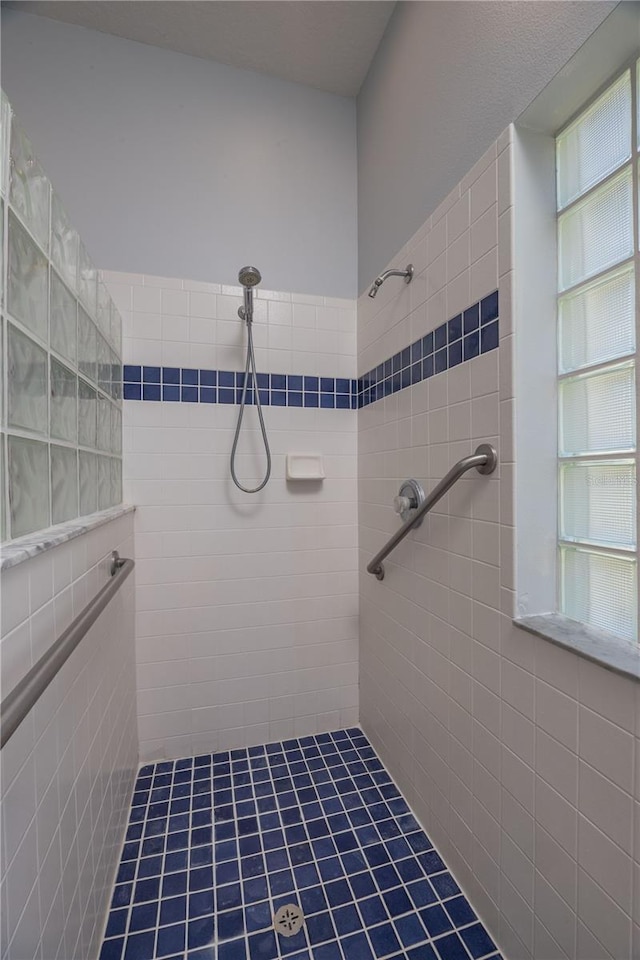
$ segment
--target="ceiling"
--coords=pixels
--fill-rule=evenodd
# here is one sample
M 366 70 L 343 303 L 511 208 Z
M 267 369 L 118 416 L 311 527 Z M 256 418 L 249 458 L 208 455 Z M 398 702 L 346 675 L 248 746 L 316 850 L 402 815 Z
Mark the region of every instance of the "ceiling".
M 190 55 L 253 70 L 341 95 L 354 96 L 358 93 L 395 5 L 387 0 L 199 0 L 71 0 L 14 0 L 5 6 Z

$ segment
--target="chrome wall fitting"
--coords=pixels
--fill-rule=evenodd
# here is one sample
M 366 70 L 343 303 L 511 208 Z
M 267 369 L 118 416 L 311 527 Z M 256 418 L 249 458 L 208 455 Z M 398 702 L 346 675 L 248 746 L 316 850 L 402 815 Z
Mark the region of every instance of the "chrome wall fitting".
M 399 493 L 393 500 L 394 511 L 400 516 L 403 522 L 411 519 L 425 500 L 425 493 L 421 484 L 416 479 L 409 479 L 402 482 Z M 414 529 L 421 525 L 422 518 L 414 523 Z
M 392 276 L 398 276 L 403 278 L 406 284 L 410 283 L 414 274 L 414 269 L 413 264 L 409 263 L 404 270 L 392 269 L 385 271 L 376 278 L 368 293 L 369 298 L 375 298 L 379 289 L 386 280 Z

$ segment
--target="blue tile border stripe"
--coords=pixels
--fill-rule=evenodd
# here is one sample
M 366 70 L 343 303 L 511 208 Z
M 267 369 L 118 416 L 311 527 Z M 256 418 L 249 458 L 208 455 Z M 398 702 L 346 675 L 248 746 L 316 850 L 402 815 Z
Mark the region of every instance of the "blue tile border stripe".
M 99 960 L 406 960 L 501 960 L 496 947 L 361 730 L 349 729 L 229 752 L 155 763 L 141 767 L 134 790 L 128 827 Z M 305 924 L 297 935 L 285 939 L 274 930 L 272 916 L 285 903 L 296 903 L 304 912 Z
M 123 399 L 128 400 L 204 403 L 237 404 L 241 402 L 245 373 L 221 370 L 133 365 L 125 365 L 123 371 Z M 260 403 L 266 406 L 311 407 L 327 409 L 355 409 L 357 402 L 358 383 L 355 379 L 296 375 L 258 373 L 257 378 Z M 247 403 L 254 404 L 254 392 L 251 386 L 247 391 Z
M 358 409 L 497 348 L 499 344 L 499 294 L 496 290 L 383 362 L 357 379 L 261 373 L 257 374 L 259 400 L 265 406 L 334 409 Z M 222 404 L 237 404 L 241 402 L 245 373 L 235 371 L 137 365 L 126 364 L 123 368 L 123 399 L 130 400 Z M 253 387 L 247 389 L 246 403 L 254 404 Z
M 357 407 L 361 408 L 383 398 L 499 347 L 499 294 L 496 290 L 488 295 L 366 373 L 358 379 Z

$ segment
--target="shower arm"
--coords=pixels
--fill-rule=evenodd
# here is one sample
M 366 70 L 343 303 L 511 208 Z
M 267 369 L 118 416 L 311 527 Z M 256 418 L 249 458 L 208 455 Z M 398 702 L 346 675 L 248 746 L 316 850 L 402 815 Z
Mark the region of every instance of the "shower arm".
M 369 297 L 374 298 L 382 285 L 388 277 L 396 276 L 403 277 L 406 284 L 410 283 L 413 277 L 414 271 L 413 264 L 409 263 L 405 269 L 401 270 L 392 268 L 385 271 L 376 278 L 368 293 Z

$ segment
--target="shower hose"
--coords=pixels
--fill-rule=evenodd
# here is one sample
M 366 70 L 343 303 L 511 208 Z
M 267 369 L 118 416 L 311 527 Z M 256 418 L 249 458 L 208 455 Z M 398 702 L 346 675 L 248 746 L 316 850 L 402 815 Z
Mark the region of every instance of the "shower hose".
M 262 411 L 257 381 L 257 377 L 252 332 L 252 321 L 248 319 L 247 324 L 248 340 L 246 362 L 240 408 L 232 448 L 230 460 L 230 471 L 234 483 L 241 491 L 251 494 L 257 493 L 265 487 L 270 477 L 271 469 L 271 454 Z M 235 467 L 236 455 L 244 413 L 248 386 L 250 377 L 253 385 L 253 394 L 257 408 L 259 421 L 266 455 L 266 471 L 263 479 L 258 486 L 251 488 L 242 485 L 237 477 Z

